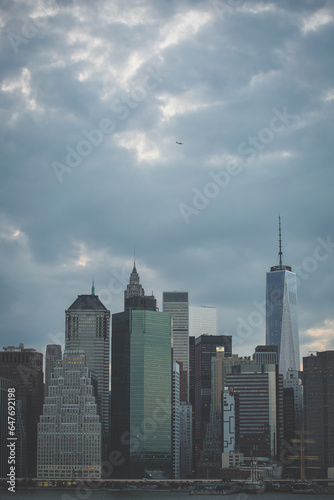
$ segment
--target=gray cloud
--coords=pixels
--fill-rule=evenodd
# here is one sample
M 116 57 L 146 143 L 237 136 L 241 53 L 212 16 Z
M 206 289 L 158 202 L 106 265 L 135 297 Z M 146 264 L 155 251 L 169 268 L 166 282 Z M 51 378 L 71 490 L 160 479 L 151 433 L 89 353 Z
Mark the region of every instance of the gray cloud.
M 319 238 L 334 237 L 333 232 L 333 62 L 332 58 L 334 10 L 331 1 L 270 2 L 244 1 L 234 6 L 226 1 L 129 1 L 67 2 L 52 2 L 2 2 L 0 123 L 1 167 L 0 256 L 3 264 L 0 275 L 5 297 L 1 305 L 1 332 L 3 345 L 22 342 L 41 349 L 64 329 L 64 311 L 80 293 L 89 293 L 92 277 L 113 313 L 122 309 L 124 277 L 130 275 L 135 242 L 137 267 L 147 294 L 153 290 L 161 304 L 162 290 L 188 290 L 193 305 L 212 305 L 219 308 L 220 332 L 235 335 L 240 321 L 248 318 L 257 303 L 264 300 L 266 271 L 277 262 L 277 218 L 282 216 L 285 263 L 299 267 L 313 255 Z M 302 355 L 322 343 L 333 324 L 333 254 L 329 254 L 298 286 Z M 255 346 L 264 342 L 264 323 L 233 349 L 241 354 L 252 354 Z M 186 222 L 180 210 L 180 203 L 193 209 Z M 64 169 L 56 176 L 55 161 Z

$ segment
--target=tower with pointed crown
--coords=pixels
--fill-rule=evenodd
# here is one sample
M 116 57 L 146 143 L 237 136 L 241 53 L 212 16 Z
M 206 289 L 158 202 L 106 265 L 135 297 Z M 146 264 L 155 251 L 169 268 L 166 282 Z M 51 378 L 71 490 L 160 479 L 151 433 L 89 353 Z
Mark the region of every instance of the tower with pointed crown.
M 272 266 L 267 274 L 266 287 L 266 345 L 274 345 L 278 346 L 278 351 L 279 369 L 281 374 L 286 377 L 289 369 L 300 370 L 299 338 L 298 319 L 297 285 L 296 274 L 292 272 L 292 268 L 283 264 L 282 257 L 281 220 L 279 216 L 279 265 Z
M 135 262 L 130 276 L 129 283 L 124 293 L 124 310 L 131 309 L 139 309 L 156 311 L 157 309 L 156 300 L 152 292 L 152 296 L 146 296 L 143 288 L 140 282 L 138 271 L 137 273 Z

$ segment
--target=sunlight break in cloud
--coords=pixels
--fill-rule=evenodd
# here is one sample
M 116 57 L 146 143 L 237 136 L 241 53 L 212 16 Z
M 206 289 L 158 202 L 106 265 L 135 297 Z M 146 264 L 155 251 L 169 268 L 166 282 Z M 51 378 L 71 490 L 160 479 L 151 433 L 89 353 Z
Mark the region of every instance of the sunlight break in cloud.
M 263 2 L 258 3 L 260 2 L 253 3 L 245 2 L 246 3 L 242 4 L 240 8 L 245 12 L 248 12 L 252 14 L 260 14 L 264 12 L 272 11 L 276 10 L 276 6 L 273 3 L 267 4 Z
M 330 101 L 334 100 L 334 88 L 332 89 L 330 89 L 326 94 L 324 98 L 325 101 Z
M 306 336 L 310 337 L 310 343 L 307 344 L 310 351 L 323 351 L 330 350 L 334 349 L 334 320 L 324 320 L 323 325 L 314 328 L 308 329 L 305 333 Z
M 26 235 L 21 231 L 11 226 L 3 226 L 0 230 L 0 241 L 3 240 L 12 241 L 16 241 L 21 244 L 26 242 Z
M 22 95 L 26 105 L 26 109 L 32 111 L 39 109 L 39 107 L 34 99 L 30 97 L 32 91 L 31 84 L 31 77 L 30 72 L 28 68 L 24 67 L 21 72 L 20 76 L 17 78 L 8 79 L 4 81 L 0 89 L 5 92 L 10 92 L 10 93 L 19 91 Z M 12 115 L 11 122 L 15 121 L 19 115 L 17 112 Z
M 91 259 L 89 255 L 88 256 L 88 251 L 85 244 L 82 242 L 75 242 L 74 244 L 77 255 L 75 262 L 74 261 L 75 266 L 80 267 L 86 267 L 91 261 Z
M 272 78 L 277 78 L 277 77 L 281 72 L 282 71 L 272 70 L 268 71 L 270 72 L 265 73 L 261 72 L 253 76 L 252 77 L 250 81 L 250 86 L 254 87 L 255 86 L 265 83 L 269 83 Z
M 180 13 L 175 16 L 170 23 L 164 26 L 161 32 L 162 36 L 162 40 L 159 45 L 159 49 L 165 49 L 170 46 L 177 44 L 183 39 L 189 38 L 197 33 L 202 26 L 212 19 L 213 13 L 211 12 L 206 12 L 193 10 L 186 13 Z
M 161 157 L 159 149 L 154 145 L 150 144 L 146 136 L 143 132 L 135 131 L 125 132 L 121 134 L 115 134 L 114 138 L 115 137 L 118 141 L 119 145 L 129 150 L 135 150 L 136 152 L 138 162 L 142 162 L 144 161 L 149 162 L 157 160 Z
M 196 96 L 198 89 L 194 89 L 196 90 L 191 90 L 178 96 L 173 96 L 166 94 L 159 96 L 159 100 L 165 103 L 160 106 L 164 116 L 164 121 L 168 120 L 176 115 L 183 115 L 189 112 L 195 112 L 203 108 L 207 108 L 224 104 L 224 101 L 208 102 L 208 96 L 205 96 L 205 101 L 201 99 L 201 97 Z
M 302 30 L 304 34 L 308 33 L 310 31 L 315 31 L 319 29 L 321 27 L 329 23 L 333 23 L 334 19 L 330 12 L 325 9 L 321 9 L 308 18 L 303 20 L 303 25 Z

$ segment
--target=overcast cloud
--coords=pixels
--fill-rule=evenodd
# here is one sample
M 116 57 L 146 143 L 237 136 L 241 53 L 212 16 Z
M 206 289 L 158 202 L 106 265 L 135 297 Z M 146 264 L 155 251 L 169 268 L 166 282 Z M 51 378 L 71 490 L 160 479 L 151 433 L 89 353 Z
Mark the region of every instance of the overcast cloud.
M 113 314 L 123 309 L 123 291 L 132 270 L 135 246 L 137 269 L 146 293 L 155 295 L 161 308 L 162 292 L 170 290 L 188 291 L 191 305 L 216 306 L 219 312 L 219 333 L 233 335 L 233 352 L 252 356 L 255 346 L 265 343 L 264 306 L 266 272 L 278 262 L 278 218 L 281 214 L 284 260 L 299 276 L 298 298 L 301 353 L 334 348 L 334 325 L 333 128 L 334 82 L 333 78 L 334 2 L 323 0 L 276 0 L 272 1 L 206 0 L 112 0 L 9 0 L 1 2 L 1 93 L 0 97 L 1 157 L 0 253 L 1 261 L 1 346 L 24 344 L 44 352 L 46 343 L 64 343 L 64 312 L 79 294 L 89 293 L 93 276 L 97 293 Z

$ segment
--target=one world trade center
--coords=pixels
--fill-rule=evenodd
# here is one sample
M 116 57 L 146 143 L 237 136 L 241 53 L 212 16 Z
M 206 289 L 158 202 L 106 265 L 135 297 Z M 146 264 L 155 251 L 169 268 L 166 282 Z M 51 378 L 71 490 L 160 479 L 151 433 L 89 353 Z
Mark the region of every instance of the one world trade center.
M 271 267 L 266 279 L 266 345 L 274 345 L 278 346 L 278 351 L 279 371 L 286 378 L 288 369 L 300 370 L 299 338 L 298 319 L 297 282 L 296 274 L 293 272 L 291 267 L 282 264 L 281 223 L 279 217 L 279 265 Z

